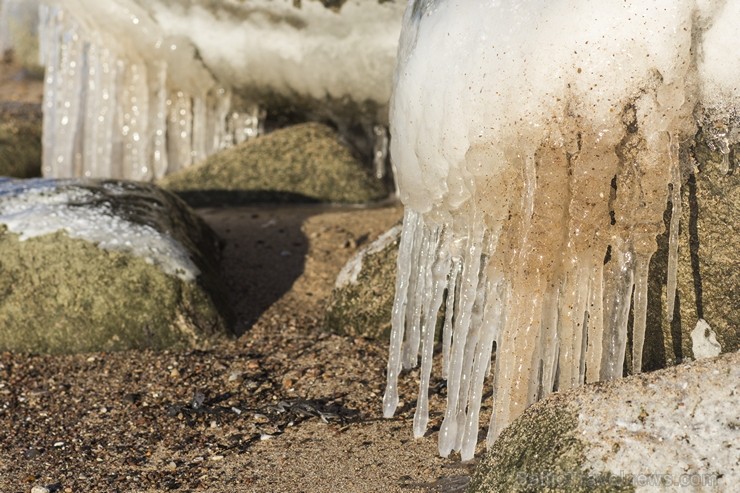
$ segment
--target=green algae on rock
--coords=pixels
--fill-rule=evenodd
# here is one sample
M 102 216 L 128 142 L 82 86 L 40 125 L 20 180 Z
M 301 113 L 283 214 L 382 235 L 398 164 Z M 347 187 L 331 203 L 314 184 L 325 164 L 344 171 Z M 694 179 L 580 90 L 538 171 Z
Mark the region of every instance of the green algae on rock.
M 266 201 L 360 203 L 383 199 L 387 193 L 382 183 L 370 175 L 365 167 L 353 156 L 351 151 L 329 127 L 315 123 L 307 123 L 284 128 L 216 153 L 200 164 L 168 175 L 159 182 L 161 186 L 177 193 L 191 205 L 235 204 Z
M 605 492 L 640 491 L 640 486 L 700 486 L 719 491 L 729 490 L 738 478 L 737 444 L 740 439 L 735 405 L 740 377 L 740 353 L 731 354 L 605 383 L 598 383 L 551 395 L 530 407 L 500 435 L 479 464 L 468 489 L 469 493 L 543 491 L 584 492 L 598 491 Z
M 396 263 L 401 230 L 401 225 L 396 225 L 369 245 L 361 249 L 344 267 L 338 277 L 328 305 L 323 326 L 328 330 L 336 333 L 388 341 L 391 327 L 390 323 L 393 304 Z
M 54 180 L 2 180 L 0 184 L 0 349 L 24 352 L 62 353 L 119 350 L 134 348 L 203 347 L 229 334 L 231 319 L 217 280 L 219 245 L 215 234 L 176 197 L 151 185 L 116 181 Z
M 42 117 L 40 105 L 29 103 L 11 103 L 5 102 L 0 104 L 0 176 L 7 176 L 19 178 L 28 178 L 40 176 L 41 171 L 42 133 Z

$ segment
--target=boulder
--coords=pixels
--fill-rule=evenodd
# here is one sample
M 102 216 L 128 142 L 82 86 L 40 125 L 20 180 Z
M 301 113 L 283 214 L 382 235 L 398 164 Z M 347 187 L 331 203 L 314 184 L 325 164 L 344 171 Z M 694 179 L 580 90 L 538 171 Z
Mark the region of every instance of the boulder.
M 397 225 L 357 252 L 342 269 L 338 277 L 327 308 L 324 323 L 326 329 L 334 333 L 384 340 L 389 340 L 391 325 L 391 316 L 394 298 L 396 263 L 402 225 Z
M 29 103 L 1 102 L 0 107 L 0 176 L 7 176 L 19 178 L 39 177 L 41 173 L 42 136 L 42 114 L 40 105 Z
M 477 467 L 468 491 L 472 493 L 493 492 L 550 491 L 589 492 L 681 490 L 702 491 L 730 491 L 740 478 L 740 466 L 737 459 L 740 453 L 740 432 L 737 415 L 740 375 L 740 353 L 732 353 L 612 382 L 589 385 L 561 393 L 556 393 L 535 404 L 503 431 Z
M 217 279 L 220 248 L 215 234 L 176 197 L 149 184 L 118 181 L 74 180 L 5 180 L 0 181 L 0 350 L 41 353 L 57 353 L 122 350 L 132 348 L 203 347 L 229 334 L 232 321 Z
M 361 203 L 384 198 L 387 194 L 382 182 L 370 176 L 365 166 L 353 156 L 351 151 L 329 127 L 315 123 L 306 123 L 288 127 L 248 141 L 210 156 L 204 163 L 168 175 L 158 183 L 162 186 L 177 193 L 189 203 L 196 206 L 205 205 L 249 203 L 256 201 L 269 201 L 273 202 L 292 201 L 349 203 Z
M 684 182 L 681 190 L 676 301 L 672 320 L 668 320 L 666 312 L 666 296 L 668 249 L 667 233 L 658 238 L 659 249 L 652 259 L 650 267 L 650 288 L 648 304 L 648 328 L 643 359 L 646 370 L 666 367 L 695 357 L 692 347 L 696 344 L 696 336 L 692 334 L 699 323 L 707 328 L 706 337 L 715 337 L 721 352 L 732 352 L 740 350 L 740 339 L 738 332 L 740 317 L 736 293 L 740 292 L 740 266 L 737 255 L 737 239 L 740 234 L 737 225 L 737 212 L 740 207 L 740 176 L 737 172 L 740 145 L 728 146 L 701 133 L 684 150 L 683 161 L 694 165 L 693 173 L 684 173 Z M 670 205 L 665 218 L 667 232 L 669 227 Z M 734 129 L 740 128 L 740 122 L 725 124 Z

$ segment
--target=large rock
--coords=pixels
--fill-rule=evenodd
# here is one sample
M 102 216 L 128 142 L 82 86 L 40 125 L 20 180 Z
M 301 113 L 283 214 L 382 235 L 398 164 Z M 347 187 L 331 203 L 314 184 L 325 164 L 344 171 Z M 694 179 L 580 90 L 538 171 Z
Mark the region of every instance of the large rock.
M 394 298 L 396 264 L 401 231 L 401 225 L 396 225 L 377 239 L 357 252 L 342 269 L 338 277 L 327 308 L 324 325 L 327 330 L 337 333 L 385 340 L 389 340 L 391 325 L 391 316 Z
M 211 156 L 203 163 L 180 171 L 166 177 L 159 184 L 177 193 L 192 205 L 202 205 L 226 203 L 247 203 L 257 201 L 293 201 L 359 203 L 380 199 L 388 195 L 380 181 L 370 176 L 365 166 L 355 159 L 350 150 L 329 127 L 314 123 L 308 123 L 285 128 L 225 150 Z
M 684 150 L 683 162 L 696 164 L 693 173 L 686 173 L 681 195 L 676 303 L 672 321 L 666 315 L 666 291 L 668 251 L 667 233 L 658 238 L 659 249 L 651 261 L 648 324 L 643 361 L 646 369 L 662 368 L 694 357 L 693 347 L 696 337 L 692 333 L 701 319 L 708 324 L 707 337 L 715 337 L 722 352 L 740 351 L 740 305 L 736 297 L 740 289 L 740 263 L 738 259 L 738 229 L 737 212 L 740 208 L 740 175 L 737 170 L 740 145 L 728 146 L 700 132 L 694 142 Z M 728 132 L 737 132 L 740 122 L 722 124 L 729 126 Z M 669 227 L 670 208 L 666 213 L 666 231 Z
M 568 392 L 554 394 L 534 405 L 504 430 L 478 466 L 468 491 L 472 493 L 492 492 L 553 491 L 581 492 L 602 491 L 731 491 L 740 479 L 740 429 L 738 425 L 740 354 L 732 353 L 717 358 L 704 360 L 634 377 L 582 387 Z
M 219 294 L 217 277 L 219 245 L 214 233 L 177 198 L 151 185 L 120 181 L 44 180 L 0 180 L 0 350 L 56 353 L 178 346 L 201 347 L 228 334 L 231 320 Z
M 42 135 L 42 117 L 41 108 L 39 104 L 2 102 L 0 106 L 0 176 L 8 176 L 20 178 L 27 178 L 40 176 L 41 170 Z

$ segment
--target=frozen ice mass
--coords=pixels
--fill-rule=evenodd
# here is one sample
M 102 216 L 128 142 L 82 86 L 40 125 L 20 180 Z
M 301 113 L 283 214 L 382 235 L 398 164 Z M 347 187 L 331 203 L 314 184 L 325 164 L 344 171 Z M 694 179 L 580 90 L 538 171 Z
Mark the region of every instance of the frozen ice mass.
M 41 63 L 45 66 L 43 174 L 48 177 L 99 177 L 153 180 L 204 159 L 207 155 L 260 133 L 266 107 L 295 107 L 335 123 L 345 133 L 358 132 L 353 128 L 360 125 L 369 154 L 375 153 L 378 169 L 384 163 L 388 102 L 404 3 L 369 0 L 334 2 L 279 0 L 224 1 L 120 0 L 33 0 L 34 5 L 40 2 L 39 37 Z M 30 0 L 0 0 L 6 21 L 0 23 L 0 46 L 13 47 L 11 24 L 29 12 Z
M 723 153 L 727 164 L 731 146 L 740 142 L 737 113 L 740 102 L 740 60 L 734 47 L 740 15 L 740 0 L 664 0 L 646 1 L 528 0 L 470 1 L 460 0 L 416 0 L 409 3 L 403 22 L 390 111 L 391 156 L 405 213 L 400 246 L 384 414 L 392 417 L 399 402 L 397 383 L 401 369 L 422 365 L 413 434 L 423 437 L 428 423 L 428 393 L 437 317 L 444 303 L 445 317 L 442 337 L 443 377 L 447 378 L 447 408 L 439 435 L 439 452 L 444 457 L 457 450 L 464 461 L 474 457 L 485 375 L 493 374 L 493 409 L 487 443 L 528 406 L 554 390 L 622 376 L 629 328 L 632 324 L 632 371 L 640 372 L 646 321 L 648 265 L 657 247 L 656 236 L 665 231 L 663 214 L 670 203 L 669 249 L 666 315 L 669 320 L 674 312 L 680 187 L 694 167 L 683 146 L 701 130 L 712 148 Z

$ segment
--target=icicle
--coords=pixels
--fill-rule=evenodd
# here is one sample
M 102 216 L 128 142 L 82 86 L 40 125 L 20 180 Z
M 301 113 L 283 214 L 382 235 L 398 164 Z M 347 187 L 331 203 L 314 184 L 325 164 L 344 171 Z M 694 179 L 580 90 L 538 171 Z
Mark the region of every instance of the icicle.
M 467 233 L 467 242 L 461 277 L 460 296 L 456 304 L 455 312 L 459 315 L 454 318 L 453 335 L 447 389 L 447 409 L 440 431 L 438 448 L 441 456 L 446 457 L 455 448 L 458 441 L 458 433 L 464 430 L 458 430 L 458 413 L 463 411 L 458 409 L 460 398 L 460 390 L 463 385 L 461 381 L 463 374 L 464 356 L 473 307 L 479 282 L 482 245 L 484 230 L 482 222 L 474 219 Z
M 556 2 L 527 7 L 521 2 L 443 2 L 411 8 L 406 16 L 391 108 L 391 150 L 401 198 L 416 219 L 403 227 L 409 253 L 399 254 L 399 284 L 405 291 L 396 295 L 389 365 L 389 389 L 395 390 L 400 367 L 401 337 L 407 340 L 406 359 L 416 358 L 419 325 L 422 339 L 422 394 L 428 391 L 429 328 L 447 290 L 442 341 L 442 375 L 447 378 L 447 407 L 439 434 L 439 453 L 444 456 L 458 449 L 464 461 L 471 458 L 475 449 L 485 372 L 492 367 L 493 407 L 488 433 L 488 444 L 530 404 L 554 390 L 623 376 L 631 308 L 633 315 L 633 372 L 641 371 L 646 328 L 649 264 L 657 246 L 656 237 L 664 231 L 663 214 L 670 195 L 673 211 L 669 232 L 668 313 L 673 314 L 681 182 L 678 142 L 694 137 L 706 87 L 700 83 L 710 58 L 696 59 L 708 38 L 691 34 L 712 23 L 694 24 L 700 16 L 690 4 L 671 4 L 669 12 L 628 0 L 606 14 L 594 2 L 570 2 L 567 13 Z M 597 39 L 565 22 L 575 12 L 611 33 Z M 449 258 L 445 288 L 430 280 L 433 258 Z M 426 395 L 419 394 L 415 434 L 422 436 L 427 419 Z M 729 152 L 726 124 L 707 145 Z M 451 40 L 470 49 L 470 57 L 459 58 L 459 49 L 443 49 Z M 645 32 L 645 25 L 653 25 L 654 42 L 646 43 L 633 33 Z M 450 237 L 438 244 L 432 232 L 441 225 Z M 602 84 L 617 69 L 621 75 L 617 84 Z M 736 110 L 729 108 L 717 118 L 734 119 Z M 728 138 L 740 141 L 740 132 Z
M 642 355 L 645 337 L 647 310 L 648 278 L 648 271 L 651 255 L 638 254 L 636 259 L 635 274 L 633 337 L 633 350 L 632 359 L 633 375 L 642 372 Z
M 450 270 L 451 260 L 448 253 L 442 246 L 444 241 L 439 231 L 433 248 L 435 260 L 433 267 L 427 271 L 427 285 L 432 287 L 431 303 L 426 307 L 421 331 L 422 341 L 422 359 L 419 392 L 416 411 L 414 417 L 414 436 L 418 438 L 425 434 L 428 422 L 428 391 L 432 365 L 433 352 L 435 339 L 435 331 L 437 323 L 437 315 L 442 305 L 445 290 L 448 285 L 448 275 Z
M 212 77 L 196 57 L 194 50 L 187 40 L 168 38 L 142 8 L 130 2 L 96 2 L 84 1 L 58 3 L 40 8 L 40 55 L 46 68 L 44 85 L 43 174 L 52 177 L 88 176 L 151 180 L 185 167 L 230 144 L 225 135 L 230 93 L 217 87 Z M 119 40 L 118 33 L 132 28 L 136 24 L 138 37 Z M 106 18 L 106 29 L 99 29 L 97 18 Z
M 165 63 L 157 63 L 150 72 L 150 112 L 149 119 L 150 123 L 151 153 L 150 157 L 153 175 L 157 177 L 163 177 L 167 172 L 168 161 L 167 142 L 167 92 L 166 88 L 167 78 L 167 67 Z
M 672 205 L 671 212 L 671 219 L 669 229 L 669 249 L 667 273 L 666 298 L 667 298 L 666 309 L 666 313 L 668 324 L 672 321 L 674 313 L 677 279 L 678 259 L 678 244 L 679 226 L 681 214 L 681 177 L 678 150 L 678 144 L 675 137 L 671 137 L 668 152 L 670 161 L 671 187 L 671 191 L 670 200 Z
M 416 234 L 416 230 L 423 227 L 423 218 L 407 208 L 404 214 L 402 235 L 400 240 L 397 264 L 398 270 L 395 293 L 387 370 L 387 384 L 383 399 L 383 409 L 385 417 L 392 417 L 399 402 L 397 383 L 401 367 L 402 342 L 404 337 L 406 305 L 408 300 L 408 284 L 416 264 L 413 257 L 414 238 Z
M 597 262 L 592 266 L 592 274 L 589 283 L 589 303 L 587 323 L 587 332 L 586 367 L 586 381 L 590 383 L 599 381 L 602 367 L 604 326 L 604 313 L 603 302 L 605 294 L 603 284 L 603 262 Z
M 462 263 L 460 258 L 456 257 L 453 262 L 450 278 L 447 290 L 447 297 L 445 307 L 445 316 L 443 328 L 443 349 L 442 378 L 447 379 L 449 374 L 450 349 L 452 338 L 452 327 L 454 316 L 455 299 L 459 299 L 459 288 L 458 277 L 462 268 Z
M 474 359 L 467 419 L 462 439 L 460 450 L 462 462 L 473 459 L 478 438 L 479 416 L 483 392 L 483 388 L 486 371 L 490 363 L 493 346 L 503 321 L 503 301 L 501 292 L 500 279 L 494 279 L 489 281 L 486 291 L 492 294 L 486 302 L 484 317 L 481 323 L 482 337 L 477 345 L 474 355 Z
M 430 243 L 433 232 L 427 222 L 422 222 L 421 227 L 417 228 L 414 243 L 414 257 L 418 266 L 409 281 L 409 296 L 406 308 L 406 327 L 403 348 L 402 366 L 405 370 L 417 366 L 421 332 L 421 325 L 423 306 L 425 299 L 426 275 L 434 258 L 430 249 Z
M 389 139 L 388 130 L 386 126 L 382 125 L 375 125 L 373 128 L 374 141 L 373 150 L 373 160 L 375 175 L 376 178 L 380 180 L 384 178 L 386 174 L 387 166 Z
M 612 245 L 612 257 L 605 272 L 604 307 L 605 326 L 604 331 L 604 352 L 602 357 L 600 380 L 609 380 L 622 377 L 628 326 L 630 302 L 634 285 L 634 256 L 630 245 L 625 245 L 621 240 Z

